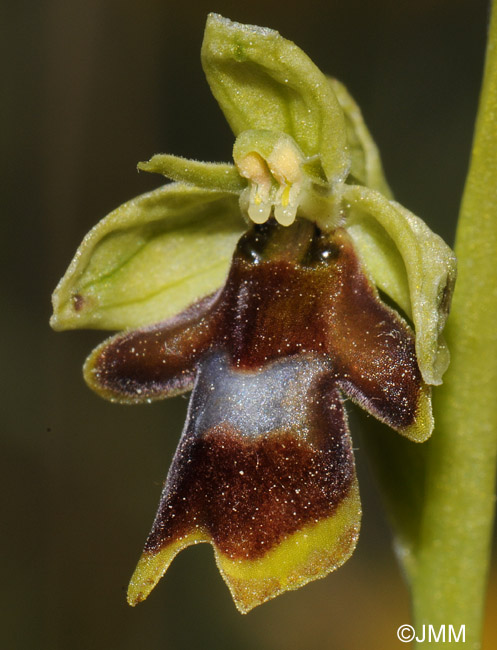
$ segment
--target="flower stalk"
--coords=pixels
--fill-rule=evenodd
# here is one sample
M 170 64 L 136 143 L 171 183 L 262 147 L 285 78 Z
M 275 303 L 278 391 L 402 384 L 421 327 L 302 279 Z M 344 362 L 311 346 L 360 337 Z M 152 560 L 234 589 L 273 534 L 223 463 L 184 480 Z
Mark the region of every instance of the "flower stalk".
M 423 625 L 439 630 L 441 626 L 453 625 L 456 632 L 464 624 L 466 647 L 476 650 L 480 648 L 490 554 L 495 500 L 495 472 L 497 456 L 497 333 L 497 268 L 495 261 L 497 246 L 497 132 L 495 118 L 497 111 L 497 4 L 494 0 L 483 83 L 470 165 L 457 228 L 455 252 L 458 260 L 458 276 L 450 315 L 444 332 L 451 355 L 451 362 L 442 384 L 433 390 L 435 429 L 432 438 L 424 445 L 414 447 L 381 432 L 364 438 L 386 498 L 389 514 L 396 532 L 396 547 L 411 590 L 414 628 L 421 632 Z M 427 637 L 415 646 L 422 649 L 448 647 Z
M 425 493 L 415 560 L 410 574 L 416 627 L 424 624 L 466 626 L 466 643 L 468 648 L 479 648 L 484 607 L 495 499 L 494 493 L 497 443 L 497 266 L 495 262 L 497 245 L 497 4 L 494 0 L 483 84 L 470 166 L 462 203 L 455 246 L 459 271 L 451 314 L 445 331 L 451 354 L 451 364 L 442 385 L 434 390 L 435 433 L 427 445 Z M 429 648 L 430 643 L 418 647 Z

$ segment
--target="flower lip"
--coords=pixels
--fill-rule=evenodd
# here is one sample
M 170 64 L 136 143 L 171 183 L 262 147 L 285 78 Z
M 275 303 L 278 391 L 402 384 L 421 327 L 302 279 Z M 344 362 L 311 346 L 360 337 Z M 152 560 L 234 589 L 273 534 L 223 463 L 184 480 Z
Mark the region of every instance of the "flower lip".
M 265 224 L 257 226 L 241 238 L 224 289 L 213 297 L 188 310 L 182 318 L 116 336 L 98 348 L 86 364 L 85 375 L 91 386 L 107 397 L 126 402 L 134 402 L 161 398 L 187 389 L 204 352 L 222 345 L 229 351 L 234 365 L 244 369 L 260 368 L 272 360 L 303 352 L 324 355 L 331 359 L 338 383 L 347 394 L 377 417 L 412 439 L 422 440 L 429 436 L 432 426 L 429 404 L 429 390 L 423 384 L 416 358 L 414 336 L 397 314 L 382 303 L 364 272 L 346 231 L 340 228 L 332 234 L 322 232 L 312 223 L 301 218 L 289 227 L 281 226 L 273 219 Z
M 166 482 L 155 521 L 130 587 L 131 604 L 145 597 L 156 579 L 153 569 L 156 559 L 165 567 L 184 544 L 206 541 L 213 543 L 217 561 L 241 611 L 245 611 L 289 588 L 295 588 L 313 578 L 328 573 L 346 560 L 355 546 L 359 528 L 360 510 L 352 449 L 341 398 L 334 384 L 329 364 L 317 355 L 302 354 L 276 360 L 263 367 L 249 370 L 234 368 L 227 352 L 214 351 L 206 356 L 201 364 L 191 401 L 186 426 Z M 306 537 L 313 539 L 313 545 L 308 547 Z M 271 558 L 281 556 L 283 561 L 276 562 Z
M 295 588 L 340 566 L 350 555 L 358 538 L 360 506 L 343 399 L 346 394 L 372 414 L 413 440 L 424 440 L 430 433 L 429 390 L 423 385 L 416 360 L 413 335 L 395 313 L 382 304 L 364 272 L 345 229 L 325 233 L 307 219 L 299 219 L 286 228 L 273 219 L 254 227 L 240 239 L 224 289 L 166 323 L 118 335 L 95 351 L 86 365 L 86 375 L 101 394 L 126 401 L 153 399 L 186 390 L 196 375 L 187 421 L 144 552 L 130 584 L 129 600 L 133 605 L 146 597 L 180 549 L 205 540 L 214 546 L 216 560 L 241 612 L 287 590 Z

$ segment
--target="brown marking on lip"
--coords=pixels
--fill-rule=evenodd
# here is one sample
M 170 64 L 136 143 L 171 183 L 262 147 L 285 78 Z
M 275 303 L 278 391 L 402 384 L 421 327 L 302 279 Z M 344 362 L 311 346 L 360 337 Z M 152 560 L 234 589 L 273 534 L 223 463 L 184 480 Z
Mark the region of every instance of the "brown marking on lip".
M 222 297 L 224 304 L 224 339 L 236 366 L 248 368 L 262 366 L 269 360 L 303 351 L 327 354 L 333 364 L 337 380 L 345 392 L 376 416 L 401 431 L 413 423 L 416 415 L 422 381 L 416 359 L 414 337 L 407 325 L 393 310 L 384 305 L 362 269 L 350 239 L 344 230 L 338 229 L 331 235 L 315 235 L 306 254 L 299 253 L 303 262 L 296 263 L 288 260 L 248 262 L 245 255 L 236 255 Z
M 231 558 L 255 559 L 261 557 L 288 536 L 309 524 L 330 516 L 347 495 L 355 476 L 354 462 L 342 404 L 337 389 L 330 391 L 332 380 L 328 377 L 319 381 L 313 390 L 314 398 L 310 410 L 312 435 L 305 441 L 294 431 L 277 431 L 249 439 L 225 423 L 213 427 L 198 437 L 186 435 L 175 457 L 154 524 L 144 550 L 153 553 L 198 528 L 208 534 L 220 552 Z
M 166 397 L 190 389 L 194 378 L 196 362 L 209 346 L 216 332 L 216 314 L 214 307 L 217 295 L 213 295 L 203 299 L 193 305 L 178 316 L 163 323 L 117 335 L 105 341 L 91 354 L 85 365 L 85 378 L 92 388 L 108 398 L 126 402 L 135 402 Z
M 362 269 L 346 231 L 337 231 L 335 240 L 340 241 L 344 262 L 343 269 L 338 273 L 333 295 L 329 294 L 325 306 L 328 322 L 326 347 L 330 356 L 336 363 L 335 373 L 340 386 L 354 399 L 370 412 L 397 429 L 403 430 L 414 422 L 423 383 L 417 362 L 414 334 L 396 312 L 383 304 Z
M 220 293 L 201 301 L 170 321 L 112 338 L 97 348 L 87 361 L 85 375 L 89 384 L 106 397 L 126 402 L 134 402 L 164 397 L 191 389 L 198 361 L 208 348 L 221 345 L 228 350 L 234 366 L 247 369 L 259 367 L 274 359 L 304 352 L 325 354 L 333 364 L 336 380 L 346 393 L 377 417 L 400 431 L 405 430 L 415 422 L 422 383 L 415 352 L 414 336 L 404 321 L 391 309 L 384 305 L 362 269 L 346 230 L 339 229 L 328 235 L 311 226 L 294 225 L 286 229 L 273 223 L 263 228 L 256 228 L 242 237 L 235 253 L 227 282 Z
M 175 556 L 187 546 L 207 541 L 213 545 L 217 564 L 222 576 L 230 590 L 238 610 L 243 614 L 286 591 L 296 589 L 315 579 L 322 578 L 342 565 L 353 553 L 359 535 L 361 512 L 357 481 L 354 477 L 347 494 L 331 516 L 309 524 L 289 535 L 277 545 L 259 558 L 230 558 L 222 552 L 208 533 L 200 529 L 194 530 L 158 549 L 143 552 L 130 581 L 127 597 L 129 605 L 134 606 L 146 598 L 167 570 Z

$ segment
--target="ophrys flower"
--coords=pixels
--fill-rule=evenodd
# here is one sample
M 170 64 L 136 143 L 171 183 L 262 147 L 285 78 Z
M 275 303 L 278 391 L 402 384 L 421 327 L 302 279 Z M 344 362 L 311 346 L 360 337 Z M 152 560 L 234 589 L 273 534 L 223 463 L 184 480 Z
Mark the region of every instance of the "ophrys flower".
M 140 166 L 179 181 L 129 202 L 107 217 L 87 236 L 54 296 L 54 327 L 88 326 L 131 330 L 111 338 L 93 351 L 84 368 L 89 385 L 109 400 L 132 403 L 162 398 L 193 389 L 186 425 L 163 491 L 157 516 L 128 592 L 132 605 L 147 596 L 178 551 L 201 540 L 213 543 L 218 564 L 241 612 L 340 566 L 351 555 L 359 532 L 360 504 L 343 400 L 344 394 L 400 433 L 418 442 L 428 439 L 433 427 L 429 385 L 439 383 L 449 360 L 441 335 L 449 305 L 455 270 L 453 254 L 423 222 L 389 198 L 377 152 L 357 108 L 342 85 L 323 76 L 303 52 L 271 30 L 239 25 L 212 14 L 208 20 L 202 54 L 206 76 L 236 136 L 232 165 L 205 163 L 160 154 Z M 382 302 L 375 285 L 397 303 L 414 325 L 416 336 L 404 318 Z

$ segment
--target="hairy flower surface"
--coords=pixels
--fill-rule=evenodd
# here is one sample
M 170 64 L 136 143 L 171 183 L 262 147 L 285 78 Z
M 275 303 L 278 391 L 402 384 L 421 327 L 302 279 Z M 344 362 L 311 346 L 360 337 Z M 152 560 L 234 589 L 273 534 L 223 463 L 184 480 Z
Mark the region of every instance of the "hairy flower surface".
M 130 585 L 128 599 L 131 605 L 145 599 L 181 548 L 204 541 L 212 543 L 218 565 L 239 609 L 244 612 L 288 589 L 294 589 L 339 567 L 352 553 L 358 537 L 361 511 L 351 443 L 343 401 L 347 397 L 412 441 L 423 442 L 433 430 L 429 385 L 439 383 L 449 359 L 441 334 L 449 308 L 456 266 L 451 251 L 423 222 L 390 198 L 377 152 L 356 105 L 340 83 L 324 77 L 303 52 L 272 30 L 240 25 L 213 14 L 208 19 L 202 53 L 203 66 L 212 89 L 235 134 L 234 165 L 199 162 L 162 154 L 139 166 L 178 181 L 122 205 L 89 232 L 54 295 L 54 328 L 95 327 L 126 330 L 105 341 L 88 357 L 84 372 L 88 385 L 109 400 L 125 403 L 154 401 L 193 389 L 186 424 L 163 490 L 156 518 Z M 378 288 L 402 309 L 402 316 L 380 300 Z

